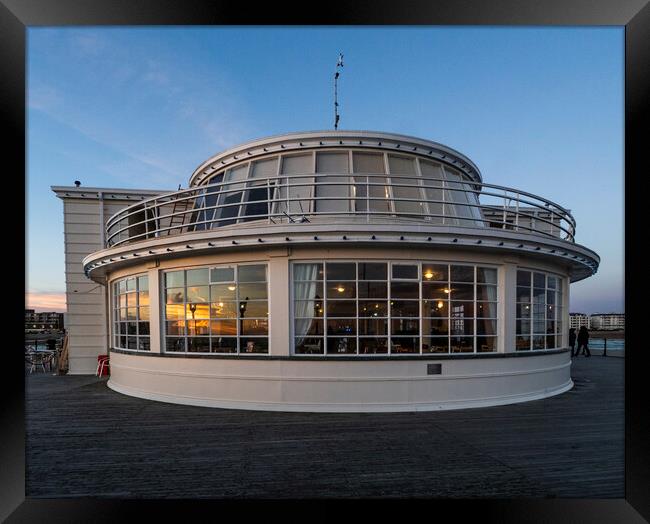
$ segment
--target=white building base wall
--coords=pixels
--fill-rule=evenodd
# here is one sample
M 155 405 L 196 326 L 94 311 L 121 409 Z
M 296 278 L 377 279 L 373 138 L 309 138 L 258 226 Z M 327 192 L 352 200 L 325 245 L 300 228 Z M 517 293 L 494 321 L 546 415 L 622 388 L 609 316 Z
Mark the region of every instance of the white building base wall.
M 565 352 L 521 356 L 443 360 L 403 360 L 351 361 L 280 359 L 212 359 L 134 355 L 111 352 L 111 377 L 107 386 L 118 392 L 137 397 L 166 402 L 200 406 L 237 409 L 314 412 L 375 412 L 424 411 L 493 406 L 541 399 L 568 391 L 573 385 L 570 374 L 571 353 Z M 441 375 L 427 375 L 427 364 L 441 363 Z

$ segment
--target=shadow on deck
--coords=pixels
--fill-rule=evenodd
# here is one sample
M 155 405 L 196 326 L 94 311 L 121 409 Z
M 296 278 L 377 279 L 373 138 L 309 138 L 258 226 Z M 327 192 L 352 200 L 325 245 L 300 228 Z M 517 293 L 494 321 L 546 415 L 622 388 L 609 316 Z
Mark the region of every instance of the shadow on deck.
M 624 358 L 580 357 L 571 366 L 575 387 L 569 392 L 544 400 L 498 407 L 453 411 L 382 414 L 322 414 L 259 412 L 174 405 L 128 397 L 106 388 L 105 379 L 83 376 L 28 375 L 26 405 L 26 493 L 28 497 L 104 497 L 191 498 L 414 497 L 539 497 L 624 498 Z

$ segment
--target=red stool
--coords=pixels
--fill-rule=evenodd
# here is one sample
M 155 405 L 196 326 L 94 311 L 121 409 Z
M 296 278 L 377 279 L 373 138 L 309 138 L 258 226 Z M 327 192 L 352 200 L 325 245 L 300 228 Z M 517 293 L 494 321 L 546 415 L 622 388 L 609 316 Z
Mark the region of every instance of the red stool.
M 96 372 L 96 376 L 100 377 L 109 375 L 109 370 L 110 366 L 109 361 L 109 355 L 98 355 L 97 359 L 98 363 Z

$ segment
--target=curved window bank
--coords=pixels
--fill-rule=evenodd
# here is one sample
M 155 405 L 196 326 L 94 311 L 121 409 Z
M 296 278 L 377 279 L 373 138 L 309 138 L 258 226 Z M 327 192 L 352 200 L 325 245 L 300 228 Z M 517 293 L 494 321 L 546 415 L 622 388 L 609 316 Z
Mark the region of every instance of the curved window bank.
M 282 135 L 244 144 L 208 159 L 191 175 L 188 189 L 144 199 L 117 212 L 106 222 L 105 247 L 82 260 L 86 275 L 109 289 L 111 375 L 108 386 L 123 394 L 182 404 L 243 409 L 340 412 L 436 410 L 498 405 L 545 398 L 571 389 L 570 354 L 567 348 L 569 284 L 595 274 L 600 260 L 595 253 L 575 242 L 575 222 L 567 208 L 521 190 L 484 183 L 477 167 L 462 154 L 434 142 L 401 135 L 374 132 L 326 131 Z

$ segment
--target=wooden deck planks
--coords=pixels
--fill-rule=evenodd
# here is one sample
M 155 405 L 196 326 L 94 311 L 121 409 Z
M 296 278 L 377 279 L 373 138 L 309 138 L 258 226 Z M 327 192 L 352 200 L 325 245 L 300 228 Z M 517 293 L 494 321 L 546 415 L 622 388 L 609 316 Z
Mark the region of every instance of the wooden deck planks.
M 500 407 L 438 412 L 381 414 L 313 414 L 225 410 L 168 404 L 127 397 L 107 389 L 104 380 L 81 376 L 30 375 L 27 380 L 26 410 L 27 448 L 27 495 L 31 497 L 219 497 L 538 497 L 623 498 L 624 494 L 624 358 L 581 357 L 573 363 L 574 390 L 549 399 Z

